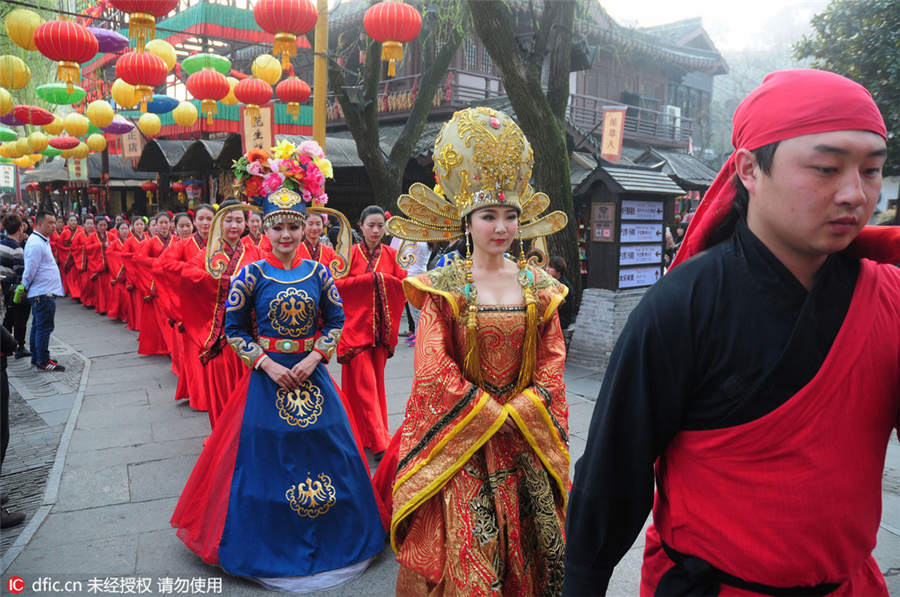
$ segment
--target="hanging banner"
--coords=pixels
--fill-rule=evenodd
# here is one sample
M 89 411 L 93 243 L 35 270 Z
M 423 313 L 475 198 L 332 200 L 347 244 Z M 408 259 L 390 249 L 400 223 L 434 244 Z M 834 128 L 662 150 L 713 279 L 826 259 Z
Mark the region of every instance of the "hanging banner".
M 137 127 L 128 132 L 120 135 L 119 140 L 121 144 L 123 158 L 127 160 L 135 160 L 140 158 L 143 148 L 143 137 Z
M 67 164 L 70 182 L 81 182 L 86 183 L 88 179 L 88 162 L 87 158 L 79 159 L 71 158 L 67 160 Z
M 251 149 L 256 148 L 268 150 L 275 145 L 274 130 L 274 114 L 271 106 L 262 106 L 258 109 L 259 115 L 251 119 L 247 114 L 245 106 L 241 106 L 241 115 L 242 149 L 244 154 Z
M 0 164 L 0 191 L 7 192 L 13 192 L 16 188 L 16 166 L 12 164 Z
M 605 106 L 603 112 L 603 120 L 601 146 L 601 158 L 613 163 L 618 163 L 621 158 L 623 144 L 625 120 L 627 107 L 623 106 Z

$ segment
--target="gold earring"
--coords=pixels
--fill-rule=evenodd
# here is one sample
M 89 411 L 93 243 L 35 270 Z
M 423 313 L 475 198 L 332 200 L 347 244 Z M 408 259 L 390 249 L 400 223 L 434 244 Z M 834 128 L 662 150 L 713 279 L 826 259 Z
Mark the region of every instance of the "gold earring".
M 520 270 L 525 269 L 527 262 L 525 257 L 524 246 L 524 242 L 522 238 L 517 235 L 517 240 L 519 244 L 520 250 L 518 265 Z

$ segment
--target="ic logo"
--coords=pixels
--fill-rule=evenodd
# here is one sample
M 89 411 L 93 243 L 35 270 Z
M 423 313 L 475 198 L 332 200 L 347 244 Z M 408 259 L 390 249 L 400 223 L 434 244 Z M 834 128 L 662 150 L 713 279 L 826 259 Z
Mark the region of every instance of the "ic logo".
M 25 585 L 25 581 L 21 577 L 13 576 L 8 579 L 7 586 L 9 591 L 14 594 L 18 594 L 24 591 Z

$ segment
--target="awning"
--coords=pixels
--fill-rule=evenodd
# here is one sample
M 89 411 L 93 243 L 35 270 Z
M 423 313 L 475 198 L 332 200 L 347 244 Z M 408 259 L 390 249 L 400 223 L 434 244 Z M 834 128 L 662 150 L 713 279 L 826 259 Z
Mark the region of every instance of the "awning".
M 650 148 L 645 151 L 636 159 L 636 163 L 646 166 L 651 166 L 670 176 L 682 187 L 687 190 L 705 191 L 716 178 L 717 173 L 701 161 L 693 156 L 679 151 Z
M 573 192 L 574 195 L 586 193 L 595 182 L 600 182 L 604 184 L 614 193 L 632 193 L 666 195 L 675 196 L 684 194 L 685 190 L 673 181 L 669 176 L 658 171 L 645 168 L 631 167 L 616 167 L 608 165 L 601 165 L 588 175 L 577 187 Z
M 141 171 L 167 173 L 172 171 L 174 167 L 183 156 L 185 152 L 194 141 L 186 140 L 158 140 L 154 139 L 147 142 L 138 161 L 136 169 Z

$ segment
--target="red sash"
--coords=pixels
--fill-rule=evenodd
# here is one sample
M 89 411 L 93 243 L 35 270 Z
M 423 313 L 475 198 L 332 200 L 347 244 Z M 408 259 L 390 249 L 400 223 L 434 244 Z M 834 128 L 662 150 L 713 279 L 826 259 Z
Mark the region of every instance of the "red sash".
M 720 570 L 744 580 L 777 587 L 811 586 L 831 582 L 843 583 L 833 595 L 887 595 L 886 585 L 871 557 L 881 516 L 881 484 L 887 444 L 900 410 L 900 325 L 900 270 L 863 260 L 851 304 L 841 329 L 818 375 L 787 402 L 762 418 L 735 427 L 679 433 L 656 464 L 657 492 L 653 512 L 654 524 L 648 528 L 640 594 L 652 596 L 662 575 L 673 566 L 661 547 L 660 540 L 678 552 L 701 558 Z M 722 585 L 722 595 L 735 594 L 733 589 Z

